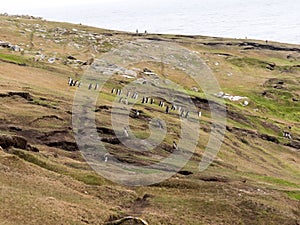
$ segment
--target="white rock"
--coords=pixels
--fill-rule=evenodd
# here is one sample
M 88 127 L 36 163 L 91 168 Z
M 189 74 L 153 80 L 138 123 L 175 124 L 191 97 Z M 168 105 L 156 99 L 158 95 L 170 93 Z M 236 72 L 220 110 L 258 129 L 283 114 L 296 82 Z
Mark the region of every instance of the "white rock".
M 243 106 L 248 106 L 249 104 L 249 102 L 248 101 L 244 101 L 243 104 Z
M 54 58 L 49 58 L 48 61 L 48 62 L 52 64 L 57 60 Z

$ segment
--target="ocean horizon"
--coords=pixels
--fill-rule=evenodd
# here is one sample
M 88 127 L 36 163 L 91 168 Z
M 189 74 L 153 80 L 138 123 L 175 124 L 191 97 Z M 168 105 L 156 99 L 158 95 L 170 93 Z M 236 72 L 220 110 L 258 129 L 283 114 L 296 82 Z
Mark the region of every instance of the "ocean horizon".
M 258 0 L 241 1 L 239 0 L 190 0 L 186 1 L 174 0 L 160 1 L 154 0 L 141 4 L 138 0 L 122 1 L 115 0 L 113 1 L 104 1 L 90 3 L 66 4 L 60 7 L 53 5 L 47 5 L 47 7 L 15 8 L 3 7 L 0 11 L 1 13 L 16 14 L 26 14 L 34 16 L 39 16 L 45 19 L 55 21 L 77 23 L 108 29 L 121 31 L 134 32 L 138 29 L 141 32 L 169 34 L 196 35 L 211 36 L 229 38 L 243 38 L 274 41 L 295 44 L 300 44 L 300 17 L 298 16 L 300 9 L 300 1 L 286 0 L 287 1 L 273 0 L 266 0 L 262 2 Z

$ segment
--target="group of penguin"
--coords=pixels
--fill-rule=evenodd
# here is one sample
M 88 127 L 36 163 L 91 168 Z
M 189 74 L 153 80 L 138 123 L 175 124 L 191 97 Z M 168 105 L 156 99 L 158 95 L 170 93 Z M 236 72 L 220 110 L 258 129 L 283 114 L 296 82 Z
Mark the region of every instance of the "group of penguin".
M 182 107 L 178 107 L 174 104 L 169 105 L 164 102 L 165 101 L 160 100 L 158 106 L 162 108 L 165 108 L 165 113 L 168 114 L 172 111 L 174 111 L 178 110 L 178 112 L 182 118 L 189 118 L 190 114 L 190 111 L 182 109 Z M 122 96 L 122 90 L 120 89 L 114 88 L 111 90 L 111 94 L 116 94 L 114 95 L 120 96 L 119 101 L 119 103 L 123 103 L 128 105 L 128 100 L 130 99 L 134 99 L 134 100 L 138 99 L 138 93 L 136 92 L 130 93 L 132 92 L 128 91 L 127 92 L 125 96 Z M 155 99 L 151 97 L 147 97 L 143 96 L 141 100 L 141 104 L 151 104 L 151 105 L 155 104 Z M 198 111 L 198 117 L 200 117 L 202 116 L 202 112 L 200 111 Z M 136 116 L 140 115 L 139 114 L 137 110 Z
M 70 77 L 69 76 L 68 84 L 69 86 L 74 87 L 78 87 L 78 88 L 82 86 L 82 85 L 81 81 L 75 80 L 74 80 Z M 93 90 L 91 89 L 98 90 L 99 86 L 98 83 L 92 84 L 94 83 L 90 83 L 88 86 L 88 90 Z

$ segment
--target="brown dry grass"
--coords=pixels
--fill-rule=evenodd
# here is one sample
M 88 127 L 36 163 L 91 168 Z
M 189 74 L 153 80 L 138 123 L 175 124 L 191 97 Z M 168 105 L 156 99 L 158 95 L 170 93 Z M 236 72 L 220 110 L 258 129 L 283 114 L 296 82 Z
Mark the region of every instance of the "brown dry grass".
M 52 65 L 42 62 L 24 67 L 0 61 L 0 93 L 15 91 L 30 92 L 33 102 L 17 96 L 0 98 L 0 133 L 24 135 L 31 144 L 35 145 L 40 149 L 40 153 L 31 153 L 20 150 L 10 150 L 11 154 L 0 150 L 0 224 L 102 224 L 106 221 L 128 215 L 139 216 L 145 219 L 151 224 L 294 224 L 300 223 L 299 202 L 290 193 L 300 193 L 300 159 L 299 150 L 284 145 L 287 141 L 274 129 L 262 124 L 276 124 L 281 130 L 291 125 L 296 137 L 299 137 L 299 122 L 296 115 L 286 118 L 282 114 L 270 111 L 271 107 L 289 106 L 291 100 L 266 102 L 257 97 L 266 89 L 263 85 L 270 78 L 283 78 L 297 83 L 288 85 L 288 90 L 292 93 L 299 93 L 299 71 L 283 72 L 276 69 L 272 71 L 263 68 L 259 65 L 238 65 L 229 60 L 238 57 L 245 57 L 274 62 L 281 66 L 299 63 L 299 58 L 295 61 L 291 62 L 286 59 L 287 54 L 294 54 L 297 59 L 297 53 L 266 50 L 244 50 L 239 46 L 208 46 L 201 43 L 221 41 L 207 37 L 188 38 L 176 37 L 186 47 L 199 52 L 212 69 L 223 90 L 232 94 L 249 96 L 253 101 L 245 108 L 238 103 L 227 102 L 229 110 L 235 112 L 236 117 L 228 119 L 228 126 L 246 129 L 248 133 L 227 131 L 224 142 L 216 159 L 206 172 L 199 173 L 198 165 L 209 137 L 209 126 L 210 118 L 208 110 L 203 112 L 204 116 L 201 120 L 201 137 L 195 154 L 184 169 L 194 173 L 188 176 L 176 175 L 156 186 L 131 188 L 116 185 L 94 173 L 83 159 L 79 152 L 69 152 L 62 149 L 47 146 L 47 141 L 74 141 L 71 126 L 71 112 L 75 89 L 67 86 L 67 77 L 71 75 L 79 78 L 85 68 L 74 68 L 58 62 Z M 10 23 L 11 18 L 0 17 L 0 40 L 6 40 L 14 43 L 29 42 L 29 36 L 22 36 L 18 31 L 19 23 L 33 24 L 40 23 L 50 29 L 57 27 L 84 29 L 91 32 L 104 33 L 109 32 L 101 29 L 69 24 L 21 19 Z M 46 54 L 52 55 L 56 51 L 61 58 L 71 54 L 84 61 L 94 54 L 88 45 L 82 50 L 34 37 L 34 52 L 42 46 Z M 177 130 L 178 119 L 168 117 L 158 111 L 146 109 L 139 104 L 134 107 L 148 116 L 165 118 L 173 132 Z M 132 120 L 132 127 L 139 136 L 149 133 L 146 120 Z M 97 115 L 97 126 L 110 128 L 110 113 L 101 111 Z M 253 130 L 258 133 L 274 135 L 279 140 L 280 144 L 273 143 L 251 134 Z M 165 72 L 172 81 L 178 82 L 184 74 L 165 68 Z M 111 147 L 121 158 L 127 156 L 128 150 L 122 146 L 116 145 Z M 143 62 L 133 67 L 149 67 L 161 75 L 160 66 Z M 112 98 L 106 94 L 103 98 L 98 100 L 97 105 L 111 105 Z M 116 78 L 103 91 L 109 94 L 111 86 L 122 85 L 122 78 Z M 138 38 L 129 34 L 120 33 L 113 36 L 118 39 L 131 40 Z M 196 84 L 190 79 L 184 79 L 182 85 L 189 89 Z M 174 133 L 165 140 L 165 144 L 171 145 L 172 141 L 178 134 Z M 169 40 L 175 36 L 161 35 L 148 36 Z M 0 53 L 22 56 L 20 53 L 14 53 L 1 49 Z M 239 43 L 243 40 L 227 40 L 221 42 Z M 229 57 L 217 55 L 220 53 L 231 54 Z M 249 120 L 246 124 L 242 121 L 245 116 Z M 165 154 L 158 149 L 157 154 L 161 156 Z M 294 111 L 300 105 L 294 102 Z M 144 199 L 145 193 L 151 197 Z M 53 115 L 61 119 L 53 119 Z M 272 43 L 281 46 L 287 45 Z M 150 160 L 146 157 L 141 160 Z M 286 114 L 290 113 L 287 108 Z

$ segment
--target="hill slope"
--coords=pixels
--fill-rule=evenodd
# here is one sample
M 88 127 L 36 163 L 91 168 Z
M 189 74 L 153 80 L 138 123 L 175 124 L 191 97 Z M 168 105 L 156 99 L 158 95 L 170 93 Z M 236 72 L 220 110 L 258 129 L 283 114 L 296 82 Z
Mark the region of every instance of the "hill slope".
M 153 224 L 300 224 L 300 136 L 300 46 L 250 40 L 223 39 L 210 37 L 150 34 L 143 36 L 72 24 L 51 22 L 33 18 L 4 16 L 0 17 L 0 117 L 0 159 L 0 224 L 100 224 L 127 216 L 138 216 Z M 145 187 L 126 187 L 115 184 L 94 172 L 82 157 L 75 141 L 72 126 L 72 110 L 74 96 L 77 88 L 68 86 L 68 76 L 79 81 L 94 59 L 127 41 L 136 42 L 153 40 L 175 43 L 199 54 L 215 75 L 223 91 L 233 96 L 246 96 L 248 104 L 242 105 L 246 102 L 225 100 L 227 108 L 227 121 L 225 138 L 219 153 L 211 166 L 205 172 L 199 172 L 198 166 L 209 138 L 211 121 L 210 111 L 201 88 L 183 74 L 158 64 L 142 61 L 131 66 L 137 69 L 137 78 L 148 78 L 145 68 L 157 75 L 158 79 L 171 81 L 180 85 L 183 91 L 187 91 L 195 104 L 201 110 L 200 133 L 201 137 L 194 155 L 181 172 L 161 183 Z M 100 137 L 106 139 L 106 146 L 115 157 L 130 164 L 147 165 L 167 156 L 172 148 L 172 141 L 180 136 L 177 117 L 169 117 L 158 107 L 138 103 L 133 107 L 141 112 L 138 119 L 131 118 L 131 127 L 137 137 L 144 138 L 149 136 L 148 124 L 152 117 L 160 117 L 168 121 L 168 128 L 172 132 L 154 152 L 141 154 L 134 153 L 117 141 L 111 125 L 111 108 L 114 98 L 110 93 L 111 87 L 122 88 L 132 80 L 116 74 L 103 88 L 103 98 L 97 100 L 96 125 Z M 292 139 L 283 136 L 282 131 L 290 132 Z

